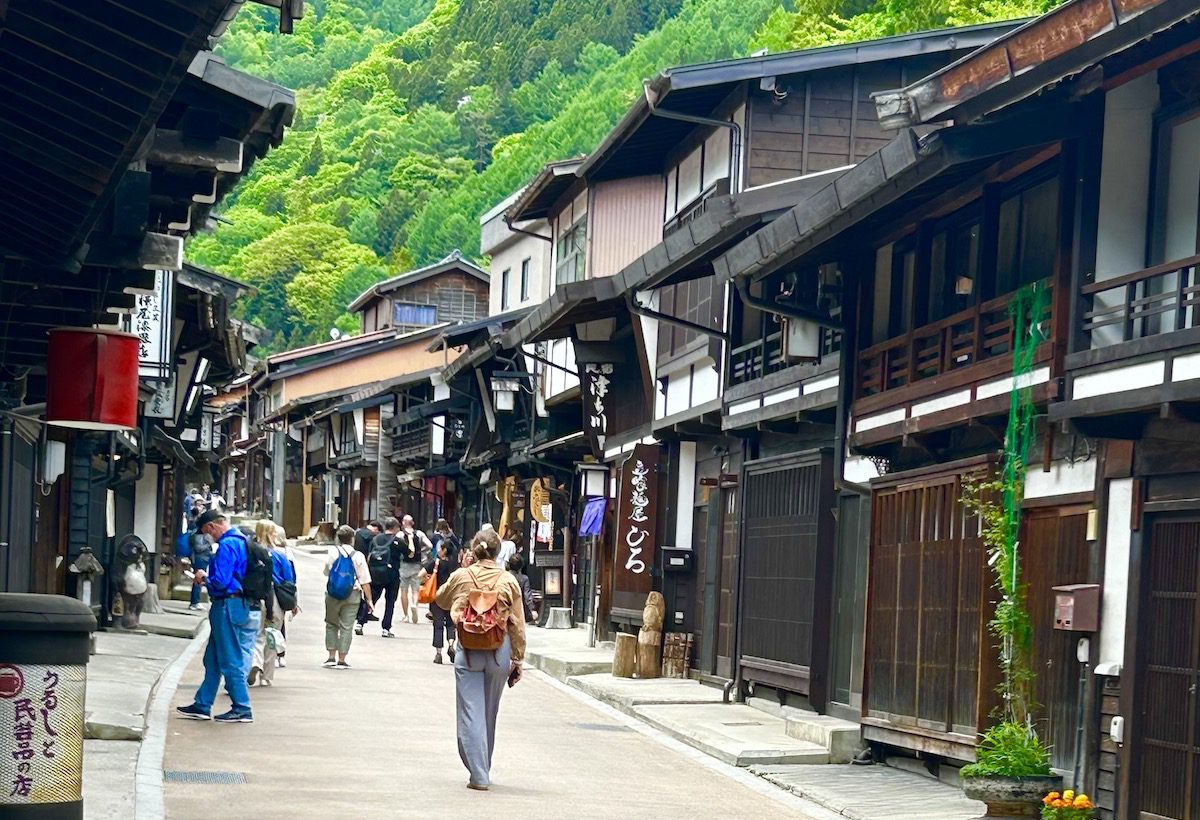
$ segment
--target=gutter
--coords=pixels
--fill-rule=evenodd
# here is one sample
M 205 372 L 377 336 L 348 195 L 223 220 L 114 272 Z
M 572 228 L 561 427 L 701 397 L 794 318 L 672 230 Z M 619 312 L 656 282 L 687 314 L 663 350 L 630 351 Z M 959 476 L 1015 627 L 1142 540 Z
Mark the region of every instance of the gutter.
M 680 318 L 661 313 L 639 303 L 636 298 L 633 291 L 625 291 L 625 298 L 629 311 L 636 315 L 675 325 L 728 342 L 730 337 L 728 332 L 712 328 Z
M 742 150 L 742 129 L 735 121 L 698 116 L 656 107 L 656 100 L 660 94 L 653 90 L 651 80 L 643 81 L 644 96 L 651 116 L 677 120 L 694 124 L 729 129 L 733 135 L 733 145 L 730 156 L 729 169 L 731 188 L 736 189 L 740 186 L 740 162 Z
M 843 324 L 820 312 L 766 300 L 752 295 L 749 291 L 749 283 L 745 276 L 737 276 L 735 282 L 740 296 L 744 303 L 756 309 L 788 318 L 814 322 L 820 326 L 839 331 L 845 330 Z
M 511 232 L 524 235 L 542 240 L 553 245 L 553 237 L 544 235 L 531 231 L 522 228 L 516 227 L 513 220 L 507 211 L 505 211 L 502 218 L 508 228 Z

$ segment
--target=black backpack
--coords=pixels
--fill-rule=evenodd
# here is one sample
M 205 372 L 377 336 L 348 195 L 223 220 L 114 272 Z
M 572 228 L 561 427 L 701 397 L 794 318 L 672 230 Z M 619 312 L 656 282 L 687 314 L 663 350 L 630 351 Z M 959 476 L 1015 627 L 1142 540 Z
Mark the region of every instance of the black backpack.
M 376 568 L 384 568 L 390 563 L 392 547 L 395 539 L 389 534 L 381 534 L 373 539 L 370 546 L 369 559 L 369 566 Z
M 273 569 L 270 551 L 252 539 L 247 539 L 247 557 L 246 570 L 242 580 L 243 595 L 246 599 L 254 601 L 268 600 L 273 595 Z

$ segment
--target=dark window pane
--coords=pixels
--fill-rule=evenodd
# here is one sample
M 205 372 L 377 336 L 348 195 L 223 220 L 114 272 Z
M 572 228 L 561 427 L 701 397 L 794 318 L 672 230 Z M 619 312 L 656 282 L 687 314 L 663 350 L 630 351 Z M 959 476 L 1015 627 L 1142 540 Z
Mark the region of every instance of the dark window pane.
M 999 213 L 997 235 L 998 246 L 996 295 L 1007 293 L 1014 289 L 1018 260 L 1018 251 L 1020 239 L 1021 196 L 1013 196 L 1001 203 Z
M 1027 190 L 1022 197 L 1021 260 L 1017 280 L 1018 284 L 1025 284 L 1050 277 L 1053 273 L 1056 248 L 1058 213 L 1058 179 L 1050 179 Z

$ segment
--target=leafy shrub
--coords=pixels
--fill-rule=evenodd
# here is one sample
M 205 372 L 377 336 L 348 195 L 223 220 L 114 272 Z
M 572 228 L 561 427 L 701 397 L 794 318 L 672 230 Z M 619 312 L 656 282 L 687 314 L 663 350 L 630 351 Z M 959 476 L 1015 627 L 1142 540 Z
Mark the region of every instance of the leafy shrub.
M 1031 727 L 1010 722 L 1002 722 L 989 729 L 982 737 L 976 749 L 977 762 L 963 767 L 960 772 L 961 777 L 1013 777 L 1046 776 L 1052 774 L 1049 763 L 1049 751 Z

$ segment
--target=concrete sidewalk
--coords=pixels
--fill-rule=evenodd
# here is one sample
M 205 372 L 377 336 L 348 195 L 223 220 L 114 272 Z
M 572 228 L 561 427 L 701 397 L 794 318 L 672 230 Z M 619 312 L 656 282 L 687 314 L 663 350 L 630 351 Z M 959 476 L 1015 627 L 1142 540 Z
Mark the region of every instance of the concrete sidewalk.
M 548 630 L 529 628 L 526 662 L 570 687 L 608 705 L 713 758 L 746 769 L 770 783 L 850 820 L 966 820 L 983 815 L 984 805 L 966 798 L 959 789 L 934 779 L 884 765 L 857 766 L 846 763 L 862 748 L 857 724 L 754 699 L 747 704 L 724 702 L 724 691 L 692 680 L 615 678 L 611 675 L 612 645 L 587 648 L 585 630 Z
M 164 675 L 190 647 L 203 630 L 207 613 L 190 611 L 163 601 L 167 613 L 141 617 L 146 633 L 114 631 L 95 633 L 95 651 L 88 663 L 85 705 L 83 794 L 86 820 L 126 820 L 135 816 L 136 780 L 152 702 Z M 169 634 L 155 634 L 160 629 Z

